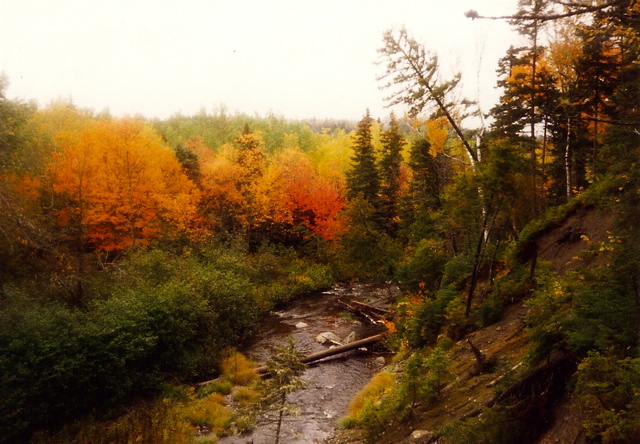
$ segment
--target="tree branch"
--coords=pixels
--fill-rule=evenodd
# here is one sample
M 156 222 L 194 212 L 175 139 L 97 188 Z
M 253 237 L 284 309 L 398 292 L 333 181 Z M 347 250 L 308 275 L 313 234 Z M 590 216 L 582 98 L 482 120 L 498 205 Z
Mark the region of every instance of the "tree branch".
M 465 11 L 465 16 L 472 19 L 505 20 L 519 20 L 540 21 L 542 22 L 555 20 L 600 11 L 609 8 L 609 7 L 621 5 L 625 0 L 612 0 L 608 2 L 600 5 L 590 5 L 571 2 L 567 3 L 558 1 L 553 1 L 565 6 L 578 8 L 562 13 L 537 15 L 539 14 L 529 14 L 497 16 L 483 16 L 474 10 Z

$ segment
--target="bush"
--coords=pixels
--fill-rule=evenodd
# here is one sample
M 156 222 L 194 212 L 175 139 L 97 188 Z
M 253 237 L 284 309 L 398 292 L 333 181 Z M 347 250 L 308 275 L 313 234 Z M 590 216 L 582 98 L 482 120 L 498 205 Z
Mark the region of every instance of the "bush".
M 17 297 L 5 303 L 0 315 L 0 434 L 8 442 L 26 438 L 36 427 L 48 426 L 90 411 L 104 411 L 117 405 L 129 396 L 148 392 L 160 382 L 158 367 L 151 358 L 158 339 L 149 326 L 142 311 L 123 309 L 105 314 L 80 313 L 56 304 L 43 304 L 31 299 Z
M 443 350 L 439 348 L 435 348 L 429 355 L 425 357 L 422 352 L 417 351 L 406 361 L 403 375 L 401 381 L 400 391 L 403 404 L 409 404 L 412 410 L 419 403 L 428 403 L 433 401 L 439 397 L 441 391 L 450 380 L 452 376 L 449 372 L 450 365 Z
M 387 371 L 381 371 L 375 375 L 364 388 L 359 391 L 351 401 L 348 408 L 348 415 L 340 421 L 343 427 L 350 427 L 359 426 L 364 428 L 368 436 L 372 438 L 381 436 L 388 427 L 399 421 L 397 414 L 400 407 L 400 399 L 395 375 Z
M 577 382 L 574 391 L 586 417 L 584 426 L 588 437 L 603 443 L 635 443 L 640 433 L 640 358 L 619 360 L 595 353 L 591 353 L 579 366 L 577 374 Z
M 0 382 L 0 432 L 9 442 L 27 437 L 35 428 L 51 426 L 92 411 L 102 415 L 134 396 L 150 394 L 157 390 L 161 381 L 169 375 L 185 380 L 213 372 L 224 348 L 239 343 L 252 329 L 260 312 L 257 304 L 250 296 L 251 284 L 247 279 L 233 272 L 216 269 L 192 258 L 178 258 L 159 252 L 151 252 L 147 255 L 139 255 L 122 265 L 123 272 L 112 289 L 110 299 L 94 300 L 84 312 L 68 308 L 60 304 L 46 303 L 17 294 L 8 295 L 0 311 L 0 371 L 3 376 Z
M 255 370 L 255 366 L 242 354 L 235 352 L 223 359 L 220 365 L 220 368 L 223 378 L 235 385 L 249 385 L 257 381 L 258 376 Z
M 472 276 L 473 264 L 474 259 L 472 255 L 468 254 L 458 254 L 450 259 L 445 266 L 442 281 L 442 286 L 452 286 L 457 289 L 462 289 L 467 280 Z
M 31 298 L 7 287 L 0 307 L 0 436 L 9 442 L 25 439 L 36 429 L 52 427 L 90 412 L 99 416 L 114 412 L 132 397 L 154 395 L 166 378 L 186 380 L 213 376 L 223 356 L 223 350 L 239 344 L 252 332 L 263 309 L 305 292 L 330 286 L 334 281 L 326 266 L 311 264 L 298 258 L 293 250 L 267 246 L 251 258 L 234 245 L 227 249 L 215 245 L 191 254 L 182 256 L 158 250 L 132 252 L 110 275 L 101 280 L 104 284 L 99 296 L 89 301 L 82 311 L 40 298 Z M 236 382 L 248 376 L 237 372 L 232 379 Z
M 420 348 L 427 344 L 433 344 L 437 339 L 442 327 L 447 320 L 447 310 L 450 304 L 454 302 L 458 296 L 457 291 L 451 287 L 442 287 L 436 294 L 434 299 L 424 299 L 415 305 L 405 302 L 399 304 L 399 308 L 404 319 L 401 318 L 399 330 L 408 341 L 411 348 Z
M 433 239 L 424 239 L 419 242 L 409 258 L 402 263 L 399 267 L 396 274 L 398 283 L 404 291 L 415 292 L 425 288 L 429 291 L 436 291 L 443 276 L 447 258 L 441 243 L 437 242 Z

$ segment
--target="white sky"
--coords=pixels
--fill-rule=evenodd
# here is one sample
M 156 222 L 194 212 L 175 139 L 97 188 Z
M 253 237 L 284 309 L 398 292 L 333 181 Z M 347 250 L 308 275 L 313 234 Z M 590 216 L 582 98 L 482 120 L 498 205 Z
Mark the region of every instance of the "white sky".
M 387 29 L 404 25 L 417 39 L 439 55 L 442 68 L 463 71 L 464 96 L 478 100 L 478 66 L 481 71 L 480 102 L 486 112 L 499 97 L 495 89 L 497 61 L 517 38 L 506 23 L 466 19 L 463 12 L 473 8 L 485 15 L 515 13 L 517 0 L 348 0 L 230 1 L 72 0 L 66 1 L 0 0 L 0 68 L 9 78 L 8 98 L 36 99 L 41 107 L 58 98 L 71 99 L 79 106 L 101 111 L 107 109 L 114 115 L 137 115 L 165 118 L 178 112 L 187 115 L 224 106 L 231 112 L 256 113 L 263 116 L 270 112 L 289 118 L 337 118 L 360 119 L 369 107 L 374 118 L 388 116 L 377 79 L 384 67 L 373 64 L 379 58 L 375 50 L 382 46 L 382 34 Z

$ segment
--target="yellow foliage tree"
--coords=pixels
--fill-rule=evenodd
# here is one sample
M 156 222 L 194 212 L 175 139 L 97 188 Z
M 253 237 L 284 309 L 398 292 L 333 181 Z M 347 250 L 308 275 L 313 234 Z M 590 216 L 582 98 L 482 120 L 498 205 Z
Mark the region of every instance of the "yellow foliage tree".
M 60 203 L 57 211 L 58 221 L 61 227 L 71 228 L 74 237 L 82 244 L 86 240 L 96 248 L 106 251 L 120 250 L 133 245 L 146 245 L 154 238 L 188 230 L 196 213 L 199 193 L 195 186 L 186 176 L 171 149 L 163 145 L 159 137 L 151 128 L 135 119 L 95 121 L 82 132 L 59 132 L 56 137 L 61 149 L 53 158 L 50 169 L 53 180 L 53 190 Z

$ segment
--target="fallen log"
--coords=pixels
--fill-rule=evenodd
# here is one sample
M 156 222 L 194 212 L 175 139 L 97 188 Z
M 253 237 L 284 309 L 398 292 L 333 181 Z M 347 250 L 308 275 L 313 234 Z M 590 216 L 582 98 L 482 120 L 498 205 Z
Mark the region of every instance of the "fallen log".
M 359 308 L 351 304 L 345 302 L 341 300 L 336 301 L 345 307 L 350 311 L 364 317 L 368 320 L 373 324 L 383 324 L 383 316 L 376 312 L 367 313 L 364 308 Z
M 308 355 L 299 361 L 306 364 L 320 360 L 327 357 L 333 356 L 365 346 L 373 344 L 381 340 L 386 336 L 386 332 L 343 345 L 328 349 Z M 268 367 L 265 365 L 254 369 L 255 372 L 260 375 L 266 375 L 268 372 Z M 215 379 L 197 383 L 198 387 L 204 386 L 217 380 Z
M 372 336 L 346 344 L 311 354 L 301 359 L 300 362 L 307 364 L 314 362 L 327 357 L 333 356 L 378 342 L 385 337 L 386 333 L 382 333 L 377 335 Z M 266 374 L 268 370 L 267 366 L 262 366 L 255 369 L 258 374 Z
M 381 314 L 386 315 L 393 314 L 390 310 L 366 304 L 358 301 L 352 300 L 351 303 L 353 305 L 362 307 L 371 311 L 377 312 Z

